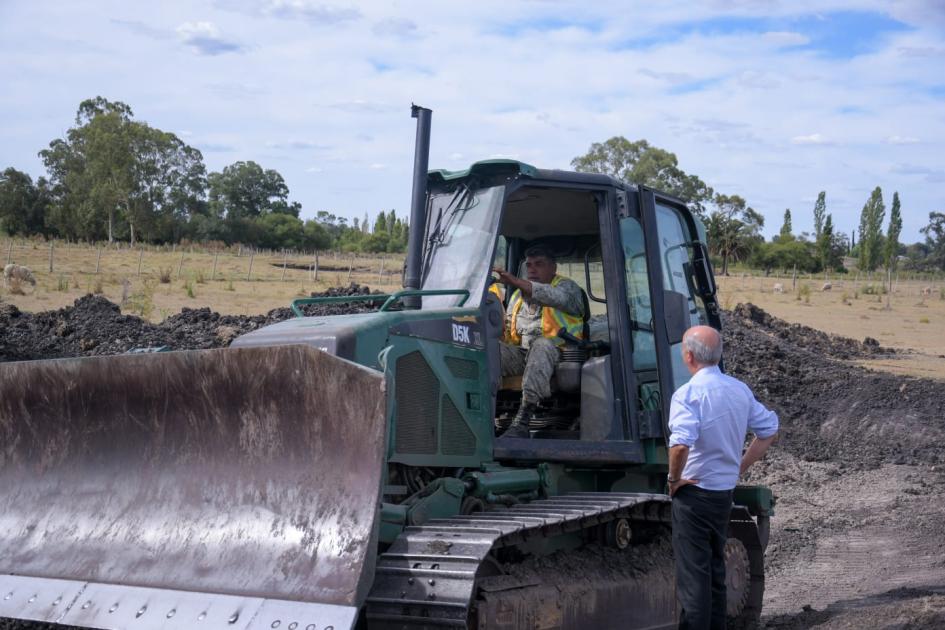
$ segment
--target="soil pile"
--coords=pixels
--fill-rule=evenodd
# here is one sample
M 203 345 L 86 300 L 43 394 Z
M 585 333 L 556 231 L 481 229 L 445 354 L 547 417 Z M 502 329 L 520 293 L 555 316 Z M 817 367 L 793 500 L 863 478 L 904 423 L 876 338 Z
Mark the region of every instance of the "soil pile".
M 739 303 L 730 315 L 740 320 L 745 327 L 757 326 L 767 333 L 792 344 L 837 359 L 869 358 L 873 356 L 896 353 L 893 349 L 881 347 L 875 339 L 867 337 L 862 342 L 849 338 L 831 334 L 799 324 L 793 324 L 773 316 L 762 309 L 750 303 L 743 304 Z
M 727 372 L 751 385 L 758 399 L 778 412 L 782 425 L 780 447 L 805 460 L 832 461 L 845 466 L 872 467 L 885 463 L 906 464 L 945 462 L 945 386 L 938 381 L 874 372 L 833 358 L 867 355 L 882 348 L 792 325 L 772 317 L 756 306 L 740 304 L 724 317 L 725 365 Z
M 266 325 L 294 317 L 291 308 L 277 308 L 265 315 L 247 316 L 222 315 L 207 308 L 192 309 L 186 308 L 159 324 L 154 324 L 133 315 L 122 315 L 119 306 L 103 297 L 89 294 L 75 301 L 74 306 L 35 314 L 21 312 L 11 304 L 0 304 L 0 361 L 32 360 L 118 354 L 137 348 L 165 347 L 174 350 L 219 348 L 227 346 L 236 337 Z M 302 305 L 305 315 L 331 315 L 374 310 L 379 306 L 378 300 Z M 321 293 L 312 293 L 310 297 L 341 297 L 371 295 L 369 287 L 353 284 L 347 287 L 333 288 Z

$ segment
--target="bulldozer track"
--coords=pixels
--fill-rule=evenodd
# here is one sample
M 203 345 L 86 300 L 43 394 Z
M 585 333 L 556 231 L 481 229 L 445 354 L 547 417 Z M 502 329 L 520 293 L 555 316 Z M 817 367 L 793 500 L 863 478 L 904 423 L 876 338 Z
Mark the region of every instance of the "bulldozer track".
M 637 493 L 572 493 L 515 506 L 506 510 L 478 513 L 446 519 L 433 519 L 422 525 L 408 527 L 378 559 L 375 580 L 367 600 L 367 620 L 371 629 L 467 627 L 471 616 L 477 577 L 489 553 L 494 549 L 522 544 L 533 539 L 580 531 L 620 518 L 632 521 L 667 522 L 669 518 L 669 497 L 665 495 Z

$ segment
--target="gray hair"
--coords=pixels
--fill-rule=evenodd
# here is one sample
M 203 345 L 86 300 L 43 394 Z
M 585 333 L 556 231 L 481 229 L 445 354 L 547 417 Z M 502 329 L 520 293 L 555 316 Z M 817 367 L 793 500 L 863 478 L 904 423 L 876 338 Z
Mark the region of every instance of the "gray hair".
M 698 339 L 696 335 L 691 334 L 684 337 L 683 344 L 684 350 L 691 351 L 696 362 L 703 365 L 716 365 L 720 362 L 722 355 L 722 343 L 721 336 L 718 337 L 718 344 L 708 344 Z

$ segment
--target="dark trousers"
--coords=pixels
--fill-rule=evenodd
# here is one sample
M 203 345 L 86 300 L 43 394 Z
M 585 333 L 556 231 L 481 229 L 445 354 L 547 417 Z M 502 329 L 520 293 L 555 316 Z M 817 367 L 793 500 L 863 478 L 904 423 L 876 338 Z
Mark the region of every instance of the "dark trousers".
M 675 562 L 677 595 L 682 609 L 679 628 L 689 630 L 725 630 L 726 601 L 724 550 L 733 497 L 732 491 L 708 491 L 693 485 L 687 485 L 678 490 L 672 500 L 672 537 Z

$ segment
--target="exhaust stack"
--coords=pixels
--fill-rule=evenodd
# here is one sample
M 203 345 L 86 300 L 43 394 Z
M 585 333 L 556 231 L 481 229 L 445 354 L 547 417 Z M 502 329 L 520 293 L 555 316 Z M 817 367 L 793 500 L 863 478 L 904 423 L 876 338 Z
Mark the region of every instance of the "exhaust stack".
M 413 104 L 411 108 L 411 116 L 417 119 L 417 125 L 414 164 L 408 244 L 403 286 L 406 289 L 420 289 L 424 240 L 426 229 L 426 188 L 430 143 L 430 133 L 432 110 Z M 409 309 L 419 309 L 421 305 L 421 297 L 409 297 L 404 299 L 404 306 Z

